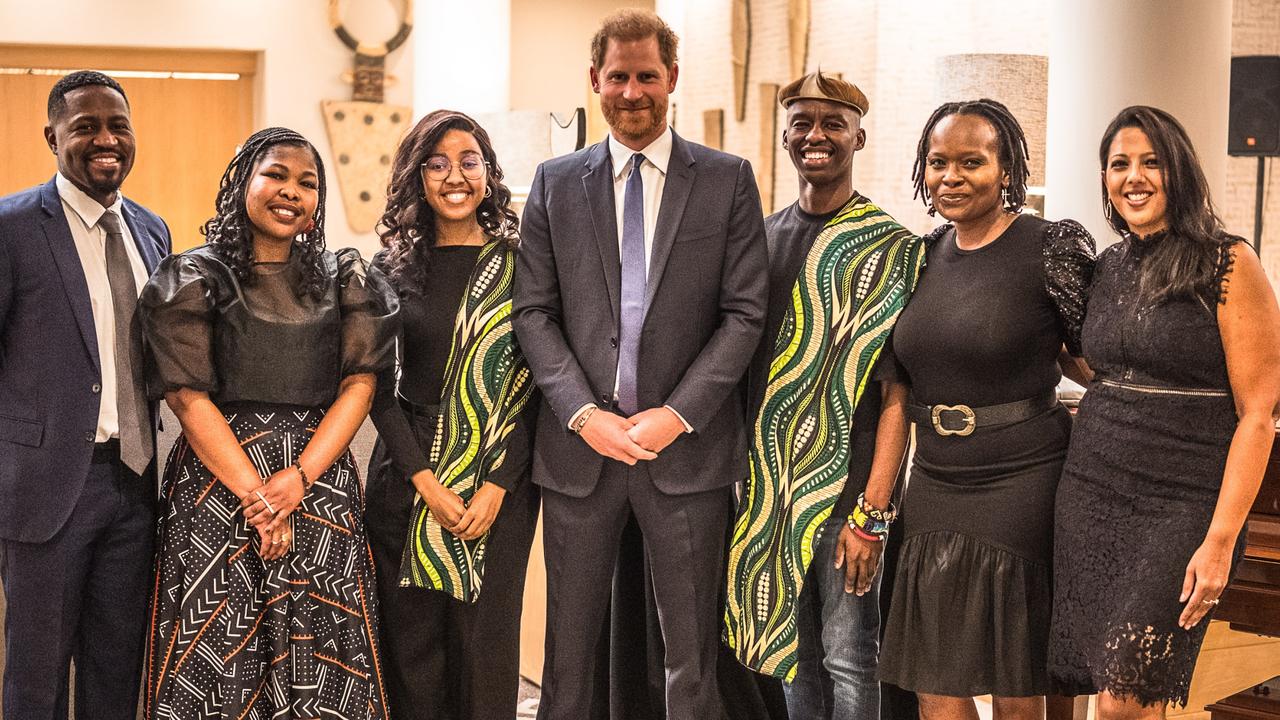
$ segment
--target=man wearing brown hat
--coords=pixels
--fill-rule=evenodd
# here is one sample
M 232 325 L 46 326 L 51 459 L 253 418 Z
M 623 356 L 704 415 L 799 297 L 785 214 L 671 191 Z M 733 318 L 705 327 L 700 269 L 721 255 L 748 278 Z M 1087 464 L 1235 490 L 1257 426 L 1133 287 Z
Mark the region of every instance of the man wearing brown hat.
M 730 556 L 727 638 L 742 663 L 760 672 L 785 678 L 789 715 L 798 718 L 879 718 L 880 694 L 875 676 L 879 631 L 879 560 L 894 506 L 890 502 L 906 449 L 905 386 L 895 381 L 888 335 L 915 284 L 924 260 L 920 240 L 853 188 L 852 157 L 867 141 L 860 122 L 870 106 L 864 92 L 852 84 L 817 71 L 786 85 L 778 95 L 788 117 L 781 141 L 799 174 L 799 200 L 765 220 L 770 260 L 770 301 L 764 337 L 748 372 L 748 396 L 753 417 L 750 479 L 739 509 Z

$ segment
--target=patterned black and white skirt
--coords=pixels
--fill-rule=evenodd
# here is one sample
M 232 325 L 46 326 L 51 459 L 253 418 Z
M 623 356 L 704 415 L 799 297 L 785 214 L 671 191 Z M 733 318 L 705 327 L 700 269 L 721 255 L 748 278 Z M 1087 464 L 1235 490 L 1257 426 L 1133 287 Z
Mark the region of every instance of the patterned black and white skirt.
M 348 452 L 319 477 L 291 517 L 294 546 L 283 558 L 265 564 L 257 553 L 257 533 L 244 521 L 236 496 L 209 472 L 182 436 L 174 443 L 163 480 L 163 503 L 157 543 L 157 576 L 152 599 L 147 654 L 146 717 L 152 719 L 240 718 L 258 720 L 282 716 L 297 718 L 386 719 L 387 712 L 378 655 L 376 596 L 372 562 L 362 521 L 363 497 L 358 476 Z M 243 403 L 223 408 L 226 420 L 262 477 L 289 466 L 303 450 L 325 413 L 322 409 Z

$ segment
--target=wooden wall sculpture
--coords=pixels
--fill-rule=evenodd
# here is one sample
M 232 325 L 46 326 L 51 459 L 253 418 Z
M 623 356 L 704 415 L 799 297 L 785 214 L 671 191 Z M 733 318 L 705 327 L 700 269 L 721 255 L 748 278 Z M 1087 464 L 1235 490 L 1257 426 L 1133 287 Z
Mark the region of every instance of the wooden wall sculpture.
M 718 108 L 704 111 L 703 116 L 703 144 L 711 148 L 723 150 L 724 110 Z
M 735 117 L 739 122 L 745 119 L 748 90 L 750 46 L 751 42 L 751 17 L 749 0 L 732 0 L 731 29 L 731 58 L 733 73 L 733 82 Z
M 788 18 L 790 61 L 790 78 L 797 78 L 803 76 L 806 68 L 810 25 L 810 0 L 789 0 L 788 7 Z
M 328 0 L 329 22 L 338 38 L 356 54 L 352 74 L 353 96 L 351 101 L 324 100 L 321 104 L 333 155 L 337 162 L 335 169 L 349 226 L 358 233 L 373 231 L 384 209 L 392 158 L 411 120 L 412 108 L 384 103 L 383 86 L 389 78 L 385 72 L 385 58 L 404 43 L 412 30 L 413 0 L 404 0 L 404 12 L 400 28 L 388 41 L 375 44 L 362 43 L 352 36 L 342 22 L 339 0 Z
M 779 84 L 766 83 L 759 85 L 758 99 L 760 111 L 760 129 L 759 162 L 756 166 L 756 179 L 760 194 L 763 212 L 768 215 L 774 211 L 773 207 L 776 151 L 780 139 L 778 135 L 776 99 L 780 88 Z

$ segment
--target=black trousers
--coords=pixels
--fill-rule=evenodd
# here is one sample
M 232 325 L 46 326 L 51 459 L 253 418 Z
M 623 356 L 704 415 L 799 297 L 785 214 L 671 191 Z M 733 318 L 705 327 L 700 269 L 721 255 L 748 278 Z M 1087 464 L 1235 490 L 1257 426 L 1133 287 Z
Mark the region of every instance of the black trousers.
M 633 512 L 644 539 L 644 553 L 652 569 L 653 595 L 663 636 L 666 716 L 673 718 L 720 718 L 722 711 L 716 677 L 720 622 L 719 613 L 726 535 L 732 500 L 730 488 L 679 496 L 664 494 L 654 486 L 643 464 L 632 467 L 609 460 L 593 492 L 583 499 L 543 490 L 544 536 L 548 582 L 547 648 L 539 716 L 542 720 L 581 720 L 599 712 L 602 698 L 598 685 L 600 648 L 606 630 L 618 550 L 629 515 Z M 633 620 L 643 629 L 643 614 Z
M 72 515 L 52 539 L 42 543 L 0 542 L 0 571 L 6 599 L 6 661 L 3 688 L 3 716 L 17 720 L 64 720 L 68 715 L 70 663 L 76 666 L 75 714 L 77 719 L 132 720 L 137 712 L 148 602 L 153 566 L 156 502 L 154 466 L 140 477 L 114 458 L 97 452 Z
M 381 643 L 390 715 L 395 720 L 488 720 L 514 717 L 518 698 L 520 623 L 525 577 L 538 511 L 540 490 L 526 479 L 503 503 L 487 543 L 483 588 L 477 603 L 467 605 L 439 591 L 400 586 L 398 580 L 416 492 L 411 484 L 389 461 L 380 439 L 372 455 L 366 494 L 366 528 L 375 563 L 381 623 Z

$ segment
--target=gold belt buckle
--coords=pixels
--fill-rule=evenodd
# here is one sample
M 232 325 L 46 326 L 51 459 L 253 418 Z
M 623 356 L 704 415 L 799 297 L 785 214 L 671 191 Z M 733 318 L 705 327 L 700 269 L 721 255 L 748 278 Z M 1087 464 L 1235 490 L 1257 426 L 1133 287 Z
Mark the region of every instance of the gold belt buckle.
M 931 423 L 936 433 L 941 436 L 954 435 L 964 437 L 972 434 L 976 428 L 976 417 L 971 407 L 961 404 L 952 406 L 946 405 L 934 405 L 931 409 Z M 964 427 L 957 430 L 948 429 L 943 426 L 941 420 L 941 413 L 950 411 L 959 412 L 963 414 Z

